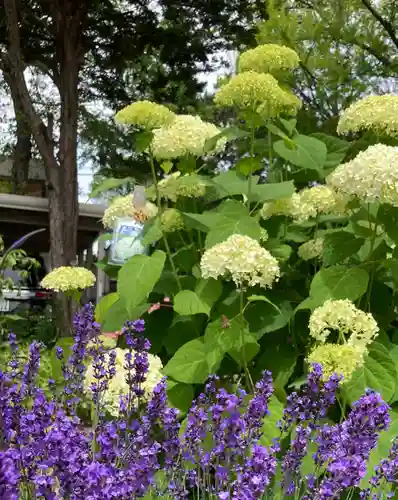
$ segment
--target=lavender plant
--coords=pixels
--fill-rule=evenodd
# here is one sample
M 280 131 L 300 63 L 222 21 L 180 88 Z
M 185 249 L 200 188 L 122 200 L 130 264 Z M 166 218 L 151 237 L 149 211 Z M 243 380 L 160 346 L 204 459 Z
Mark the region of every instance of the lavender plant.
M 19 366 L 18 349 L 14 336 L 10 336 L 11 360 L 0 374 L 0 496 L 2 500 L 81 500 L 135 499 L 139 498 L 244 500 L 288 498 L 305 500 L 311 497 L 318 500 L 357 497 L 373 499 L 385 498 L 394 492 L 397 469 L 397 444 L 393 443 L 389 457 L 377 466 L 369 488 L 360 490 L 360 483 L 366 472 L 370 453 L 377 445 L 380 434 L 390 426 L 389 407 L 375 391 L 367 390 L 353 406 L 347 417 L 334 425 L 327 417 L 335 405 L 341 378 L 334 373 L 326 381 L 320 364 L 314 364 L 303 389 L 288 396 L 282 419 L 278 423 L 278 437 L 268 446 L 264 444 L 264 424 L 267 420 L 273 391 L 271 374 L 265 370 L 250 396 L 239 386 L 235 393 L 227 391 L 218 376 L 211 376 L 203 390 L 193 402 L 184 421 L 178 410 L 168 405 L 166 377 L 155 386 L 149 401 L 143 397 L 149 367 L 148 358 L 150 343 L 144 336 L 144 323 L 140 320 L 126 324 L 123 330 L 127 345 L 125 364 L 128 392 L 121 396 L 118 415 L 107 412 L 104 396 L 111 381 L 119 376 L 115 363 L 116 351 L 106 351 L 89 305 L 77 314 L 75 321 L 76 337 L 71 356 L 63 362 L 64 384 L 61 392 L 50 379 L 50 394 L 37 387 L 36 380 L 40 364 L 40 344 L 32 343 L 27 364 Z M 89 396 L 96 411 L 90 427 L 80 415 L 80 405 Z M 83 393 L 87 354 L 93 366 L 94 380 L 88 393 Z M 311 474 L 302 473 L 303 462 L 309 455 L 312 462 Z M 57 349 L 58 358 L 63 359 L 63 353 Z

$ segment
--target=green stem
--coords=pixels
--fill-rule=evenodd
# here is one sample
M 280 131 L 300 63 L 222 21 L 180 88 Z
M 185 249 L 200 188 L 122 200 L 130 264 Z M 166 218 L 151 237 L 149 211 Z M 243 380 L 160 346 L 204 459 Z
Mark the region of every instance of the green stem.
M 157 202 L 158 214 L 160 217 L 162 207 L 161 206 L 161 201 L 156 174 L 156 172 L 154 160 L 152 151 L 150 148 L 149 153 L 149 157 L 153 181 L 155 189 Z M 178 287 L 181 292 L 182 287 L 174 261 L 172 255 L 168 242 L 166 234 L 162 230 L 162 236 L 164 244 L 168 257 L 173 274 L 178 286 Z
M 254 145 L 255 133 L 255 129 L 254 125 L 252 125 L 250 131 L 250 156 L 253 160 L 254 158 Z M 247 202 L 247 206 L 250 210 L 251 201 L 252 181 L 252 172 L 250 172 L 248 178 L 248 185 Z
M 370 309 L 370 304 L 372 288 L 374 280 L 375 274 L 375 269 L 373 265 L 370 271 L 370 275 L 367 293 L 365 303 L 365 311 Z M 370 261 L 374 248 L 377 236 L 378 223 L 376 222 L 374 226 L 373 232 L 370 244 L 369 255 L 368 253 L 367 261 Z M 369 210 L 368 209 L 369 229 L 372 229 L 371 219 Z
M 240 339 L 241 349 L 243 364 L 247 387 L 251 388 L 254 392 L 254 384 L 249 371 L 246 358 L 244 332 L 245 334 L 243 323 L 240 329 Z M 244 317 L 243 315 L 245 310 L 244 301 L 244 292 L 242 287 L 240 290 L 240 315 L 244 321 Z
M 267 133 L 268 143 L 268 155 L 269 166 L 268 168 L 270 172 L 273 163 L 272 144 L 272 135 L 269 129 Z M 283 181 L 283 171 L 281 174 L 281 181 Z

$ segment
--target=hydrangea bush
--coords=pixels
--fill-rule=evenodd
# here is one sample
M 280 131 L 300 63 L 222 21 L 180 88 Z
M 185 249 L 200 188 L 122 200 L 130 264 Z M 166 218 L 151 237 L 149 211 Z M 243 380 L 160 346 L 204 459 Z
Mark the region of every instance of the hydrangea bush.
M 397 477 L 397 442 L 393 442 L 387 459 L 383 460 L 372 470 L 370 455 L 391 425 L 390 408 L 377 393 L 369 389 L 353 405 L 347 416 L 335 424 L 329 420 L 335 409 L 341 377 L 335 374 L 326 378 L 320 364 L 314 364 L 303 388 L 288 395 L 283 411 L 276 406 L 271 372 L 263 371 L 250 396 L 238 381 L 232 388 L 217 376 L 211 376 L 192 403 L 185 417 L 168 402 L 167 387 L 174 384 L 165 378 L 155 379 L 153 373 L 159 373 L 149 357 L 151 344 L 145 337 L 143 321 L 127 322 L 121 334 L 127 346 L 120 371 L 118 367 L 119 350 L 107 348 L 101 339 L 99 324 L 95 322 L 92 308 L 88 304 L 75 317 L 75 341 L 68 359 L 60 346 L 55 349 L 63 374 L 63 383 L 59 385 L 52 379 L 48 380 L 48 393 L 36 385 L 41 360 L 40 345 L 36 342 L 31 344 L 26 364 L 20 364 L 14 335 L 9 336 L 11 355 L 7 367 L 0 371 L 0 428 L 2 444 L 0 455 L 0 497 L 4 500 L 82 500 L 132 500 L 137 498 L 246 500 L 287 498 L 298 499 L 328 499 L 347 498 L 380 499 L 393 496 Z M 108 395 L 117 384 L 125 390 L 118 396 L 118 405 L 109 412 Z M 86 419 L 83 411 L 87 400 L 91 402 L 93 418 Z M 360 485 L 368 472 L 369 480 L 367 487 Z
M 152 185 L 140 191 L 115 200 L 105 212 L 104 225 L 110 229 L 118 217 L 130 217 L 144 224 L 144 244 L 152 248 L 148 255 L 135 255 L 122 266 L 111 265 L 105 261 L 99 264 L 111 277 L 117 277 L 117 291 L 104 297 L 96 307 L 96 318 L 103 332 L 120 331 L 126 322 L 144 318 L 152 354 L 159 357 L 169 381 L 167 395 L 174 406 L 185 413 L 209 376 L 215 374 L 225 380 L 240 380 L 244 390 L 251 393 L 265 369 L 272 373 L 277 404 L 283 404 L 293 388 L 303 384 L 314 363 L 321 365 L 326 380 L 334 373 L 343 376 L 338 399 L 343 416 L 368 387 L 378 392 L 392 408 L 391 419 L 397 420 L 398 389 L 397 306 L 398 266 L 397 242 L 398 198 L 395 110 L 398 100 L 394 95 L 366 97 L 342 113 L 335 136 L 301 134 L 295 116 L 301 104 L 287 84 L 289 74 L 300 62 L 290 49 L 270 44 L 244 53 L 239 57 L 238 72 L 220 87 L 213 100 L 216 106 L 236 113 L 236 121 L 216 127 L 198 117 L 174 114 L 167 107 L 146 101 L 134 103 L 116 115 L 116 120 L 134 131 L 134 153 L 146 155 L 151 167 Z M 217 159 L 222 167 L 231 150 L 237 155 L 236 162 L 207 176 L 207 165 Z M 388 446 L 377 446 L 378 459 L 387 459 Z

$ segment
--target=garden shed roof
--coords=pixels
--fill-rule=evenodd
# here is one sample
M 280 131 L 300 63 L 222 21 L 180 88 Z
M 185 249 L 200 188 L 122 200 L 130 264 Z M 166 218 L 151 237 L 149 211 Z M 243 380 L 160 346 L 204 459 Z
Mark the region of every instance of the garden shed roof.
M 15 240 L 31 231 L 41 228 L 49 229 L 48 199 L 36 197 L 11 194 L 0 193 L 0 234 L 3 235 L 6 247 L 12 244 Z M 86 203 L 79 203 L 78 249 L 79 252 L 89 247 L 95 240 L 102 229 L 101 221 L 104 211 L 104 207 L 97 205 Z M 34 236 L 26 242 L 24 249 L 29 252 L 49 252 L 49 237 L 48 230 Z

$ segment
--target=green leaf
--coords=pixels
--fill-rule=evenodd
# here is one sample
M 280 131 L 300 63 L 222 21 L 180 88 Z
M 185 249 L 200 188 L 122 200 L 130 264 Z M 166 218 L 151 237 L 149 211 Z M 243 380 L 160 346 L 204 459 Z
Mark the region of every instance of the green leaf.
M 324 235 L 323 258 L 324 265 L 329 266 L 343 261 L 358 252 L 365 242 L 365 240 L 361 238 L 357 238 L 352 234 L 345 231 L 338 231 Z
M 166 349 L 167 353 L 171 356 L 183 345 L 187 342 L 196 338 L 199 336 L 202 330 L 201 326 L 201 322 L 196 321 L 201 317 L 181 316 L 176 316 L 173 321 L 172 325 L 167 329 L 163 340 L 163 344 Z
M 276 305 L 280 311 L 280 313 L 276 310 L 274 306 L 264 302 L 256 302 L 245 310 L 245 317 L 249 323 L 250 332 L 254 335 L 257 340 L 261 338 L 265 334 L 278 330 L 286 326 L 292 317 L 293 311 L 290 301 L 282 296 L 269 294 L 274 305 Z
M 121 178 L 107 178 L 102 181 L 100 185 L 96 186 L 91 192 L 88 199 L 92 199 L 105 192 L 113 190 L 122 186 L 128 183 L 134 183 L 135 179 L 131 177 Z
M 142 245 L 145 247 L 154 244 L 162 238 L 163 234 L 161 227 L 160 218 L 156 217 L 147 222 L 144 227 L 142 235 Z
M 121 268 L 121 267 L 122 266 L 118 265 L 109 264 L 107 258 L 104 259 L 96 262 L 95 265 L 100 269 L 108 276 L 113 279 L 116 279 Z
M 200 384 L 205 382 L 210 373 L 207 358 L 207 352 L 204 343 L 202 339 L 195 339 L 183 345 L 175 354 L 167 364 L 164 369 L 165 375 L 170 377 L 179 382 L 190 384 Z
M 173 166 L 173 162 L 169 161 L 165 161 L 160 164 L 161 169 L 167 174 L 172 170 Z
M 183 173 L 191 173 L 195 171 L 196 169 L 196 157 L 192 155 L 186 155 L 180 159 L 177 166 L 178 170 L 182 172 Z
M 211 152 L 215 147 L 220 139 L 225 138 L 229 142 L 238 139 L 246 137 L 250 135 L 248 131 L 243 130 L 237 127 L 233 126 L 234 127 L 229 127 L 224 129 L 218 134 L 205 142 L 205 152 Z
M 179 314 L 184 316 L 188 316 L 198 314 L 204 314 L 209 315 L 211 309 L 207 303 L 202 300 L 196 293 L 190 290 L 181 290 L 174 298 L 174 310 Z
M 153 132 L 151 131 L 141 131 L 143 132 L 139 132 L 134 135 L 134 149 L 137 154 L 140 154 L 146 151 L 150 145 L 153 139 Z
M 257 202 L 264 202 L 277 200 L 281 198 L 290 197 L 295 191 L 295 189 L 293 181 L 287 181 L 285 182 L 277 183 L 273 183 L 257 184 L 252 187 L 251 196 L 251 200 Z
M 157 250 L 151 256 L 141 255 L 135 255 L 125 264 L 124 264 L 119 272 L 118 285 L 118 292 L 125 305 L 128 312 L 130 312 L 144 301 L 145 301 L 159 279 L 165 263 L 166 254 L 163 251 Z
M 379 343 L 373 342 L 369 349 L 369 353 L 365 359 L 364 365 L 358 368 L 353 374 L 350 380 L 344 384 L 344 392 L 351 403 L 359 399 L 368 387 L 380 393 L 385 402 L 389 402 L 395 394 L 397 382 L 397 373 L 395 365 L 386 347 Z
M 388 236 L 397 244 L 398 242 L 398 208 L 388 205 L 382 205 L 379 209 L 377 216 L 378 221 L 383 225 Z
M 105 314 L 102 323 L 102 332 L 111 332 L 120 331 L 124 325 L 126 321 L 133 321 L 139 318 L 147 311 L 151 304 L 145 303 L 140 305 L 128 312 L 123 301 L 118 299 L 112 306 L 111 305 Z
M 210 230 L 206 238 L 205 245 L 207 249 L 217 244 L 226 240 L 234 234 L 239 234 L 248 236 L 259 241 L 262 235 L 260 224 L 253 218 L 249 216 L 245 216 L 239 219 L 226 217 L 219 220 L 217 226 Z
M 209 364 L 213 369 L 227 352 L 242 366 L 244 360 L 249 363 L 258 352 L 259 346 L 254 336 L 249 331 L 247 322 L 240 314 L 230 320 L 226 326 L 220 318 L 209 324 L 206 329 L 204 340 L 207 351 L 209 354 Z
M 326 160 L 327 154 L 327 147 L 323 142 L 311 137 L 298 134 L 292 139 L 294 146 L 292 149 L 286 146 L 285 141 L 281 140 L 274 143 L 274 149 L 277 154 L 294 165 L 303 168 L 321 172 Z
M 181 383 L 168 379 L 167 382 L 167 394 L 169 402 L 173 407 L 178 409 L 185 413 L 191 408 L 192 402 L 194 398 L 194 394 L 193 387 L 190 385 Z
M 115 292 L 107 295 L 101 298 L 95 309 L 95 319 L 98 323 L 102 323 L 109 309 L 115 302 L 119 300 L 119 295 Z
M 332 267 L 321 269 L 313 278 L 310 288 L 310 297 L 314 306 L 321 305 L 328 299 L 348 299 L 354 302 L 366 292 L 368 286 L 369 276 L 365 270 L 358 268 L 348 268 L 344 266 L 332 266 Z
M 289 140 L 289 138 L 286 134 L 286 133 L 282 131 L 282 130 L 272 123 L 267 123 L 266 126 L 269 131 L 275 135 L 282 138 L 282 139 L 286 139 Z
M 223 214 L 213 211 L 206 211 L 201 214 L 191 213 L 182 213 L 187 228 L 193 229 L 197 229 L 204 232 L 208 232 L 212 227 L 216 227 L 220 221 L 225 219 L 225 216 Z
M 332 168 L 338 165 L 343 162 L 346 156 L 351 144 L 350 142 L 340 139 L 336 137 L 321 133 L 315 133 L 310 136 L 318 139 L 325 143 L 327 148 L 327 154 L 326 161 L 324 165 L 325 168 Z
M 247 299 L 248 302 L 254 302 L 259 301 L 266 302 L 271 305 L 281 314 L 281 310 L 269 299 L 265 296 L 263 295 L 251 295 L 253 296 L 249 296 Z
M 195 292 L 202 302 L 203 302 L 211 309 L 221 296 L 222 292 L 222 283 L 216 279 L 210 278 L 208 279 L 200 279 L 195 289 Z
M 263 168 L 262 165 L 261 159 L 256 157 L 243 157 L 245 158 L 241 158 L 236 164 L 235 167 L 237 171 L 245 176 L 247 176 Z
M 256 361 L 255 369 L 258 377 L 260 377 L 263 371 L 267 370 L 271 371 L 275 390 L 275 395 L 280 399 L 284 399 L 286 396 L 284 389 L 293 373 L 297 362 L 298 354 L 293 347 L 291 343 L 288 343 L 286 336 L 280 338 L 280 333 L 276 332 L 275 334 L 270 336 L 270 340 L 266 345 L 265 349 Z
M 274 439 L 280 436 L 280 431 L 277 424 L 281 419 L 283 415 L 284 408 L 282 404 L 275 396 L 271 396 L 270 401 L 268 407 L 269 411 L 269 415 L 264 418 L 262 428 L 262 435 L 260 438 L 259 443 L 264 446 L 268 446 L 272 445 Z
M 237 200 L 232 199 L 228 199 L 220 203 L 220 205 L 216 208 L 216 212 L 226 217 L 233 218 L 240 218 L 244 216 L 249 216 L 250 212 L 246 205 L 241 202 Z
M 242 195 L 247 196 L 249 183 L 246 177 L 234 170 L 231 170 L 220 174 L 212 178 L 213 192 L 209 194 L 209 202 L 215 201 L 229 196 Z M 252 185 L 254 185 L 258 182 L 259 178 L 258 176 L 252 176 Z
M 297 120 L 293 118 L 294 119 L 287 120 L 280 118 L 279 119 L 280 121 L 283 125 L 289 134 L 291 136 L 295 129 L 297 124 Z

